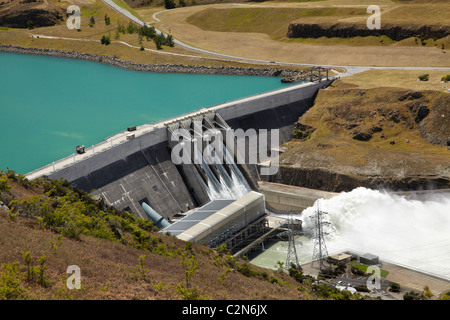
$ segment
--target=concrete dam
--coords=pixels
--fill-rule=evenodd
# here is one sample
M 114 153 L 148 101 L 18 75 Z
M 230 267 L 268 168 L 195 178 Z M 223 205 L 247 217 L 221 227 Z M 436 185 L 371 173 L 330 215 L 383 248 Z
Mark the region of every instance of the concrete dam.
M 133 212 L 137 217 L 148 218 L 149 207 L 169 221 L 214 201 L 234 201 L 248 193 L 259 190 L 258 182 L 261 178 L 260 163 L 278 154 L 277 147 L 291 138 L 294 125 L 298 118 L 312 106 L 317 91 L 329 85 L 334 79 L 330 78 L 320 81 L 303 83 L 206 108 L 159 123 L 133 127 L 105 140 L 101 143 L 85 150 L 84 154 L 75 154 L 27 174 L 28 180 L 44 176 L 53 179 L 63 178 L 80 189 L 103 198 L 106 203 L 118 209 Z M 241 128 L 247 134 L 245 148 L 248 150 L 252 138 L 257 138 L 262 148 L 258 148 L 258 163 L 238 163 L 234 154 L 224 164 L 188 163 L 174 164 L 172 157 L 172 152 L 178 143 L 192 140 L 179 137 L 179 141 L 173 139 L 174 132 L 182 130 L 192 136 L 196 129 L 202 134 L 209 132 L 224 133 Z M 270 131 L 277 128 L 278 141 L 270 141 L 258 133 L 264 130 Z M 185 155 L 194 159 L 195 154 Z

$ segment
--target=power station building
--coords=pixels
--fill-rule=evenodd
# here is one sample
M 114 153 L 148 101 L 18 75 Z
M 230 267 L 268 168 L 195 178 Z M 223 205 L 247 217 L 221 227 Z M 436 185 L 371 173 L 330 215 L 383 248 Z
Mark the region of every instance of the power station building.
M 249 241 L 255 237 L 261 235 L 267 226 L 265 203 L 264 194 L 252 191 L 237 200 L 214 200 L 170 225 L 164 228 L 161 232 L 175 236 L 182 240 L 205 244 L 211 247 L 216 247 L 225 243 L 230 251 L 236 251 Z

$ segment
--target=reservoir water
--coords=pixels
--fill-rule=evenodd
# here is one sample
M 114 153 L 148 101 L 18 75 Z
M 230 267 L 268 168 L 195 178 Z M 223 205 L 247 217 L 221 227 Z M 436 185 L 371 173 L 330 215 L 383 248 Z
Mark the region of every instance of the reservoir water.
M 0 52 L 0 170 L 8 168 L 24 174 L 74 153 L 76 144 L 89 147 L 118 132 L 125 130 L 130 126 L 156 122 L 202 108 L 287 86 L 275 77 L 267 77 L 150 73 L 127 70 L 95 62 L 63 58 L 6 53 Z

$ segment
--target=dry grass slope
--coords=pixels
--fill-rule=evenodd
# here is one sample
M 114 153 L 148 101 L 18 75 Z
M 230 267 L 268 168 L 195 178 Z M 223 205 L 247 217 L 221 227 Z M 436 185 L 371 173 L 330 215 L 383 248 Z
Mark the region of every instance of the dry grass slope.
M 44 194 L 44 188 L 41 181 L 28 182 L 18 175 L 13 179 L 10 171 L 6 174 L 0 175 L 0 199 L 12 207 L 17 207 L 13 200 L 29 200 L 28 205 L 17 211 L 0 210 L 0 298 L 4 298 L 4 289 L 8 287 L 6 268 L 17 262 L 20 267 L 20 287 L 25 291 L 23 295 L 12 297 L 22 299 L 81 299 L 85 300 L 108 299 L 170 300 L 187 298 L 179 290 L 181 284 L 197 291 L 197 298 L 205 298 L 217 300 L 306 299 L 319 299 L 311 290 L 311 285 L 300 284 L 284 272 L 269 270 L 250 265 L 241 259 L 235 259 L 222 250 L 214 250 L 199 244 L 192 244 L 152 231 L 148 240 L 136 242 L 136 235 L 142 235 L 144 231 L 134 228 L 133 235 L 128 231 L 124 231 L 122 236 L 128 244 L 86 235 L 82 233 L 78 239 L 72 239 L 52 231 L 47 224 L 43 224 L 36 206 L 31 205 L 36 197 L 48 198 L 50 207 L 56 206 L 55 210 L 62 205 L 56 205 L 61 197 L 50 196 L 51 193 L 67 190 L 56 184 L 57 188 Z M 38 266 L 38 257 L 45 257 L 45 280 L 49 284 L 45 286 L 35 281 L 27 281 L 24 274 L 27 270 L 23 254 L 28 251 L 33 259 L 31 265 Z M 66 281 L 69 276 L 66 271 L 70 265 L 79 265 L 81 272 L 81 290 L 69 290 L 66 286 Z M 66 207 L 66 214 L 74 213 L 84 206 L 79 201 Z M 198 264 L 197 270 L 182 266 L 182 261 Z M 70 192 L 61 198 L 76 198 L 76 194 Z M 192 276 L 188 281 L 185 276 L 186 271 L 193 271 Z M 23 216 L 34 212 L 35 219 Z M 97 223 L 104 218 L 99 215 L 93 222 Z M 88 205 L 92 216 L 96 210 Z M 153 245 L 147 246 L 149 240 L 153 241 Z M 41 206 L 41 214 L 46 206 Z M 67 219 L 65 225 L 72 223 Z
M 299 123 L 316 129 L 306 138 L 299 133 L 300 140 L 294 140 L 287 144 L 288 150 L 280 157 L 284 168 L 311 170 L 319 168 L 331 172 L 353 178 L 356 184 L 334 183 L 325 184 L 322 188 L 336 188 L 332 191 L 347 190 L 357 186 L 375 187 L 379 184 L 387 187 L 400 189 L 436 187 L 442 188 L 450 186 L 450 174 L 448 163 L 450 152 L 446 145 L 447 141 L 450 116 L 448 108 L 450 97 L 448 93 L 442 91 L 442 85 L 439 80 L 442 74 L 435 72 L 429 83 L 417 82 L 418 72 L 370 71 L 339 80 L 326 90 L 321 90 L 316 98 L 314 106 L 299 119 Z M 288 170 L 283 175 L 286 180 L 295 173 Z M 302 183 L 294 179 L 290 183 Z M 299 130 L 305 130 L 305 127 L 299 126 Z M 311 180 L 305 184 L 315 182 Z M 428 90 L 432 88 L 441 90 Z

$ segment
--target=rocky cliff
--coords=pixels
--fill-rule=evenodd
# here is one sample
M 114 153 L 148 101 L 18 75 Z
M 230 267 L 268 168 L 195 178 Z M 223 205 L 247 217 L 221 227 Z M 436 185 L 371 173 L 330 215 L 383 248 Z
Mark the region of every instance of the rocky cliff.
M 59 22 L 64 20 L 65 14 L 64 10 L 59 7 L 51 5 L 41 0 L 25 0 L 19 1 L 13 0 L 0 2 L 0 26 L 12 28 L 21 28 L 36 27 L 51 26 L 55 25 Z
M 286 145 L 287 150 L 280 156 L 280 168 L 277 174 L 266 179 L 268 181 L 335 192 L 349 191 L 357 187 L 384 188 L 395 190 L 441 189 L 450 188 L 450 148 L 447 141 L 450 136 L 450 94 L 436 91 L 413 91 L 397 88 L 384 88 L 364 89 L 356 88 L 319 90 L 313 107 L 300 118 L 293 131 L 293 140 Z
M 380 30 L 369 30 L 365 24 L 351 24 L 347 23 L 325 24 L 315 24 L 293 23 L 289 25 L 287 35 L 288 38 L 313 38 L 326 37 L 330 38 L 334 37 L 347 38 L 361 36 L 380 36 L 384 35 L 394 40 L 398 41 L 412 37 L 421 37 L 425 39 L 434 38 L 438 39 L 445 37 L 450 34 L 450 26 L 428 25 L 394 25 L 384 24 Z

